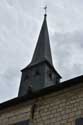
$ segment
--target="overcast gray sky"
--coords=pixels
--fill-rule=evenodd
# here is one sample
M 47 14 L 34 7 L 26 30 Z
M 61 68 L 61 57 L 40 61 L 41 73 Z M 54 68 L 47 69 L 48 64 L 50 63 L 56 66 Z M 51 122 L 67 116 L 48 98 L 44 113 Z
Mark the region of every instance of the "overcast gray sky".
M 48 13 L 47 20 L 50 38 L 51 47 L 52 51 L 52 54 L 54 65 L 56 69 L 61 75 L 63 79 L 61 80 L 66 80 L 83 74 L 83 0 L 0 0 L 0 102 L 2 102 L 8 100 L 17 96 L 19 86 L 20 82 L 21 74 L 20 70 L 26 66 L 27 65 L 28 65 L 32 57 L 34 50 L 38 37 L 40 29 L 42 24 L 44 12 L 43 8 L 47 3 L 48 7 Z

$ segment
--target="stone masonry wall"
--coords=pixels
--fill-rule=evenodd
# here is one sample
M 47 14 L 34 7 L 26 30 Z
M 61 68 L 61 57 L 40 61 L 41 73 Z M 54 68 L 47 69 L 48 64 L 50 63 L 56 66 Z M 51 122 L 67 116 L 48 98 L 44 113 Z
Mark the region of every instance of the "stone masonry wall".
M 0 125 L 9 125 L 15 123 L 19 121 L 30 119 L 32 121 L 32 125 L 75 125 L 75 120 L 78 118 L 82 118 L 83 116 L 83 83 L 78 85 L 77 85 L 73 87 L 61 90 L 45 96 L 41 97 L 37 99 L 35 99 L 35 101 L 29 104 L 27 102 L 23 104 L 19 104 L 19 105 L 12 107 L 10 107 L 7 109 L 2 110 L 4 111 L 0 111 Z M 35 108 L 33 114 L 33 120 L 32 117 L 32 104 L 35 104 Z
M 29 105 L 26 103 L 27 104 L 20 105 L 13 107 L 11 107 L 7 109 L 0 112 L 0 125 L 11 125 L 20 121 L 30 119 L 30 114 L 31 110 L 30 112 L 31 108 L 31 105 Z

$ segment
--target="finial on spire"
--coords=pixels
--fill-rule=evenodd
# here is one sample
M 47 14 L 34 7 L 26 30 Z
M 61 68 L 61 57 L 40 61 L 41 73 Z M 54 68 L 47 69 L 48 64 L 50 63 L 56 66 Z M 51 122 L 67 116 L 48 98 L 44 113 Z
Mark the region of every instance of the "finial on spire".
M 44 16 L 47 16 L 47 4 L 44 8 L 45 12 Z

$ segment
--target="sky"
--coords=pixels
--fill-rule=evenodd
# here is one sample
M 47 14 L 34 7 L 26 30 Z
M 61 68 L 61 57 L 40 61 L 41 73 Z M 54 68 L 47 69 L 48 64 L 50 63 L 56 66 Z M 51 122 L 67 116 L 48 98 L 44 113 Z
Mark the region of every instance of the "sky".
M 20 70 L 22 69 L 30 63 L 33 54 L 37 41 L 41 27 L 43 20 L 44 16 L 44 6 L 46 5 L 48 6 L 47 13 L 47 21 L 49 33 L 51 48 L 53 61 L 55 68 L 60 74 L 62 77 L 62 81 L 70 79 L 78 76 L 83 75 L 83 1 L 81 0 L 28 0 L 0 0 L 0 59 L 0 103 L 8 100 L 17 96 L 19 88 L 21 76 L 21 74 Z

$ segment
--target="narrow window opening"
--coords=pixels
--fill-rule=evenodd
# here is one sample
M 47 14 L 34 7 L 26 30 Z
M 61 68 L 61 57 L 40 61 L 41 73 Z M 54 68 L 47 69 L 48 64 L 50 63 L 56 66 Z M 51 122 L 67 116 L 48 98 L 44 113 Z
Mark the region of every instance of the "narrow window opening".
M 36 71 L 36 76 L 39 76 L 40 75 L 39 71 Z
M 83 125 L 83 118 L 78 118 L 77 120 L 76 118 L 75 125 Z

